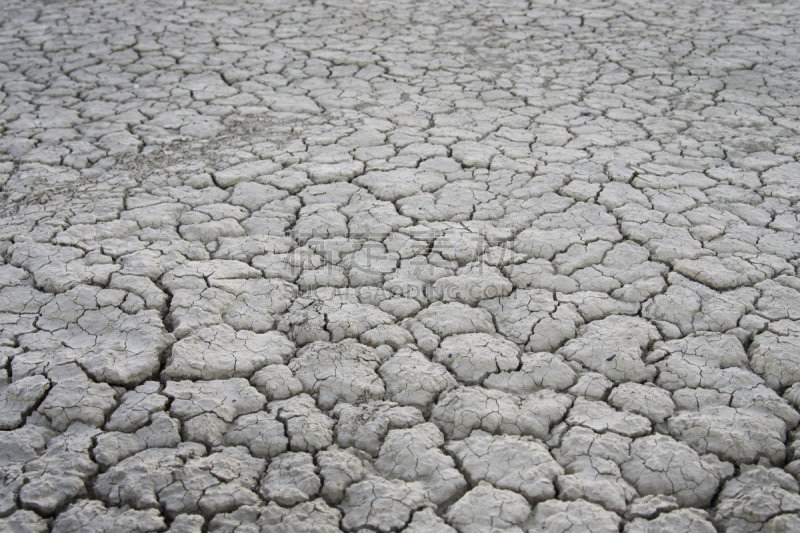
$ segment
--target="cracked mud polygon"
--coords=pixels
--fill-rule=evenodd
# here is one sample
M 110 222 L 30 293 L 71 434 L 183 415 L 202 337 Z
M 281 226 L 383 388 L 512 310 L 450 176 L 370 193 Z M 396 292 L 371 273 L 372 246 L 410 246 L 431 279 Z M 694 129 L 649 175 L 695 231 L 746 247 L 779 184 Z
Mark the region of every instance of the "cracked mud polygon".
M 10 532 L 365 533 L 791 532 L 800 530 L 800 99 L 800 16 L 793 2 L 497 1 L 193 1 L 6 0 L 0 16 L 0 528 Z

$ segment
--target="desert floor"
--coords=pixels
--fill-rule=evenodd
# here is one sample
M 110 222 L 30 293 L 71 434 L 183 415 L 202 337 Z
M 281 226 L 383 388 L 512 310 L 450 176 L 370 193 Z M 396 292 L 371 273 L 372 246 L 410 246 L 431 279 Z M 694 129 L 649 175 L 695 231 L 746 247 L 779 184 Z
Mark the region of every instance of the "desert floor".
M 800 525 L 800 206 L 800 12 L 797 2 L 705 1 L 309 1 L 4 0 L 0 22 L 0 530 L 13 532 L 360 533 L 797 532 Z

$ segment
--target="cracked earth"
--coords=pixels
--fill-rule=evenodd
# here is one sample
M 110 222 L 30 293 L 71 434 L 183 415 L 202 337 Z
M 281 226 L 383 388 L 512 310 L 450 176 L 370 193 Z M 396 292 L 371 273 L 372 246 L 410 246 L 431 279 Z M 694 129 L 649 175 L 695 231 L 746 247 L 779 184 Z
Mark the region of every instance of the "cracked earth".
M 524 1 L 145 1 L 133 2 L 6 0 L 0 20 L 0 530 L 14 532 L 357 533 L 800 532 L 800 109 L 800 16 L 793 2 Z

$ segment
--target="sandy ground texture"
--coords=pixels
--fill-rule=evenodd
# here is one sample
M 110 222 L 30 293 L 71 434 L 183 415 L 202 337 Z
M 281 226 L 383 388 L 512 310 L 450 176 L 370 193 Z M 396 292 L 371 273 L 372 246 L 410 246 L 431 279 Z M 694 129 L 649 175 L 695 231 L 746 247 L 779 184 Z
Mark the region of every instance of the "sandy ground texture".
M 361 533 L 800 532 L 800 207 L 800 11 L 796 2 L 494 1 L 196 1 L 4 0 L 0 14 L 0 526 L 2 532 Z

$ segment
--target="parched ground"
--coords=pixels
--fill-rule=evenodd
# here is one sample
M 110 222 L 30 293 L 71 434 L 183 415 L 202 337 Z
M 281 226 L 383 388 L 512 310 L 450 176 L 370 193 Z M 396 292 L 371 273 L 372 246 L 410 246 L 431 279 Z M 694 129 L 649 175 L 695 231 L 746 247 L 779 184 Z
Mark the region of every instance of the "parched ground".
M 15 532 L 379 533 L 800 532 L 800 207 L 800 13 L 797 2 L 557 1 L 168 1 L 4 0 L 0 19 L 0 530 Z

